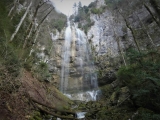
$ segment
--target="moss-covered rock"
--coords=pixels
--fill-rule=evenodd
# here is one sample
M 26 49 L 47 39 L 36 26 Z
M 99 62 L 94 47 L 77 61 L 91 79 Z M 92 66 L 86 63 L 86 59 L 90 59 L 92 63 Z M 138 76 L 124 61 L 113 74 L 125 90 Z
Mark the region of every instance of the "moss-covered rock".
M 114 92 L 113 92 L 110 98 L 110 101 L 112 105 L 114 105 L 118 103 L 118 94 L 120 94 L 116 91 Z
M 128 99 L 129 99 L 130 95 L 130 92 L 128 87 L 122 87 L 120 90 L 118 99 L 118 103 L 120 103 L 120 104 L 124 102 Z
M 111 93 L 112 95 L 113 90 L 114 90 L 112 86 L 109 84 L 107 85 L 106 85 L 102 87 L 100 87 L 102 93 L 102 97 L 108 98 L 110 95 Z

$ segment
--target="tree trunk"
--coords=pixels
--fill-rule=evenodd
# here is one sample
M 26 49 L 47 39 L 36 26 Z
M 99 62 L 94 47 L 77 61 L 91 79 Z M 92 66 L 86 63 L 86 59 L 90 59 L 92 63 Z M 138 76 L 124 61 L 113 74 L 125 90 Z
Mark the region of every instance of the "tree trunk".
M 32 30 L 32 28 L 37 16 L 39 8 L 43 6 L 44 4 L 48 2 L 48 0 L 45 2 L 44 1 L 41 5 L 41 1 L 39 2 L 36 8 L 33 16 L 32 21 L 29 26 L 26 33 L 27 35 L 25 36 L 29 36 L 28 35 Z
M 54 8 L 52 8 L 44 17 L 40 22 L 37 27 L 35 31 L 34 32 L 35 34 L 36 32 L 44 21 L 47 17 L 52 11 Z
M 118 10 L 118 14 L 119 12 L 120 14 L 123 18 L 125 22 L 127 29 L 128 27 L 131 32 L 133 37 L 133 39 L 137 48 L 139 52 L 141 52 L 140 49 L 138 42 L 136 39 L 134 31 L 130 25 L 129 24 L 126 18 L 120 11 L 121 10 Z
M 148 32 L 146 27 L 142 21 L 137 14 L 136 15 L 142 26 L 143 32 L 147 35 L 149 39 L 151 44 L 154 46 L 156 45 L 154 43 L 153 40 Z
M 52 116 L 60 118 L 62 119 L 73 120 L 79 120 L 75 118 L 76 117 L 68 116 L 60 115 L 49 111 L 44 109 L 45 108 L 39 107 L 41 106 L 36 105 L 37 108 L 42 111 L 50 115 L 54 115 Z M 57 112 L 58 112 L 58 111 L 57 110 Z
M 131 32 L 133 37 L 133 39 L 139 52 L 141 52 L 138 42 L 136 39 L 135 34 L 132 28 L 129 24 L 126 18 L 123 17 L 127 27 L 127 29 L 128 27 Z
M 160 23 L 156 18 L 150 9 L 145 3 L 144 6 L 150 14 L 158 26 L 159 27 L 160 27 Z
M 122 48 L 120 47 L 119 38 L 115 41 L 117 41 L 118 48 L 120 52 L 120 56 L 121 55 L 125 66 L 127 66 L 125 58 L 123 52 Z
M 32 1 L 27 8 L 27 9 L 20 21 L 15 31 L 12 35 L 10 39 L 10 41 L 14 41 L 13 40 L 15 36 L 19 30 L 23 22 L 26 17 L 27 13 L 28 13 L 30 8 L 32 4 Z
M 49 12 L 41 21 L 39 25 L 38 25 L 36 30 L 32 33 L 33 26 L 35 22 L 38 12 L 39 8 L 43 6 L 44 4 L 48 2 L 48 0 L 44 2 L 43 3 L 39 2 L 38 6 L 37 6 L 33 16 L 32 21 L 29 26 L 26 33 L 26 37 L 24 41 L 25 41 L 23 45 L 23 48 L 25 48 L 27 44 L 28 39 L 30 38 L 31 34 L 35 34 L 37 31 L 38 29 L 39 31 L 40 26 L 44 21 L 45 19 L 50 13 L 54 8 L 50 11 Z M 46 8 L 46 10 L 47 10 L 47 9 Z
M 29 56 L 31 56 L 33 48 L 37 40 L 39 33 L 40 30 L 38 30 L 33 43 L 32 46 L 32 47 L 30 51 Z
M 76 111 L 62 110 L 56 108 L 50 105 L 45 104 L 40 102 L 33 98 L 29 98 L 35 103 L 39 103 L 38 104 L 48 108 L 53 109 L 53 111 L 58 111 L 58 112 L 70 114 L 75 115 L 76 113 Z
M 160 10 L 158 5 L 157 4 L 156 0 L 149 0 L 150 3 L 154 9 L 158 16 L 158 17 L 160 21 Z
M 120 38 L 118 37 L 117 39 L 117 35 L 116 32 L 114 28 L 114 25 L 112 25 L 113 27 L 114 36 L 116 40 L 118 48 L 120 55 L 121 56 L 125 66 L 127 66 L 126 61 L 124 56 L 123 51 L 121 47 L 119 41 L 120 43 Z
M 14 0 L 14 5 L 10 10 L 8 14 L 8 17 L 10 17 L 13 11 L 17 9 L 16 8 L 17 4 L 19 4 L 19 0 Z M 12 17 L 11 18 L 12 20 Z

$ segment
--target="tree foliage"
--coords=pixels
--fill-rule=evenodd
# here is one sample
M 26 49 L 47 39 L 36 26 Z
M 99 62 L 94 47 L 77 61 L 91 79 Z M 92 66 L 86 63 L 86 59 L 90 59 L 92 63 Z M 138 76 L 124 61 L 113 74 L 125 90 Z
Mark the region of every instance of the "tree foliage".
M 93 8 L 91 9 L 91 13 L 100 15 L 101 14 L 105 11 L 105 6 L 104 6 L 100 8 Z
M 135 106 L 140 107 L 146 108 L 156 112 L 156 111 L 160 110 L 160 107 L 158 107 L 160 104 L 160 98 L 158 94 L 160 91 L 160 72 L 159 74 L 160 68 L 160 56 L 158 52 L 153 50 L 151 51 L 143 52 L 139 53 L 139 52 L 132 49 L 127 52 L 128 63 L 129 61 L 130 65 L 123 67 L 120 68 L 117 75 L 119 80 L 124 83 L 124 85 L 128 86 L 132 94 L 132 99 L 134 102 Z
M 57 29 L 59 32 L 64 28 L 66 21 L 59 19 L 61 20 L 57 20 L 52 23 L 53 27 Z

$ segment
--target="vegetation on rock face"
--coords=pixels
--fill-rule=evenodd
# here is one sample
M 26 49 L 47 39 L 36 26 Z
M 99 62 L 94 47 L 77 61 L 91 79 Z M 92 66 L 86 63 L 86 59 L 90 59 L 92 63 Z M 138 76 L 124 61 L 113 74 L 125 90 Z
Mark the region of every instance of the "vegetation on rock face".
M 53 25 L 59 32 L 63 29 L 66 23 L 66 21 L 58 20 L 54 22 Z
M 75 21 L 73 22 L 78 22 L 78 28 L 79 28 L 83 29 L 86 34 L 87 34 L 87 30 L 88 31 L 90 27 L 94 25 L 94 23 L 95 22 L 91 21 L 90 17 L 91 11 L 93 11 L 91 7 L 95 6 L 91 4 L 95 4 L 96 6 L 95 2 L 92 3 L 88 6 L 90 7 L 84 6 L 82 8 L 81 3 L 80 1 L 78 5 L 75 4 L 74 7 L 77 8 L 78 6 L 78 10 L 75 10 L 75 14 L 70 17 L 70 19 L 72 19 Z
M 66 25 L 67 20 L 65 15 L 61 13 L 57 13 L 55 10 L 53 13 L 50 13 L 53 15 L 53 19 L 51 16 L 51 19 L 49 23 L 51 27 L 55 28 L 56 29 L 60 32 L 62 31 L 62 30 Z
M 104 12 L 105 12 L 106 6 L 103 6 L 99 8 L 93 8 L 91 9 L 91 13 L 100 15 L 101 14 Z

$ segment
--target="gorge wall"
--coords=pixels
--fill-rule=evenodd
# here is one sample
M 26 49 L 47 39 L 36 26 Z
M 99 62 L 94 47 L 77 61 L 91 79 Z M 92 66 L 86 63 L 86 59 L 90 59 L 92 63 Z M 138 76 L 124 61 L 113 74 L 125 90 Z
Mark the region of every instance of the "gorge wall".
M 149 49 L 153 49 L 155 46 L 158 47 L 160 43 L 159 40 L 158 35 L 160 31 L 159 28 L 159 21 L 158 16 L 159 16 L 156 12 L 154 6 L 152 6 L 151 1 L 132 1 L 128 0 L 124 1 L 123 0 L 116 3 L 116 1 L 109 2 L 102 0 L 98 0 L 96 3 L 95 9 L 100 10 L 98 9 L 104 8 L 102 13 L 93 14 L 91 10 L 90 16 L 91 22 L 95 23 L 93 24 L 95 25 L 91 26 L 87 33 L 88 39 L 90 39 L 90 42 L 92 46 L 93 53 L 95 56 L 95 61 L 97 64 L 100 70 L 99 74 L 100 76 L 99 77 L 103 78 L 103 76 L 110 76 L 111 79 L 115 77 L 112 73 L 122 65 L 126 65 L 127 63 L 126 64 L 125 52 L 131 48 L 135 48 L 137 50 L 141 51 Z

